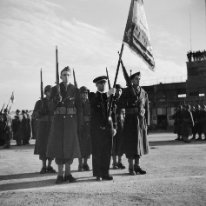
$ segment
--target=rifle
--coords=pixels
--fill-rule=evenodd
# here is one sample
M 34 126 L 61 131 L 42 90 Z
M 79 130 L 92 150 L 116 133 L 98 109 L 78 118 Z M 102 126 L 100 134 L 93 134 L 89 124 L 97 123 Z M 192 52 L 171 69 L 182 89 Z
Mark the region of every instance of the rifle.
M 121 64 L 123 72 L 123 75 L 125 79 L 126 83 L 127 86 L 131 86 L 131 81 L 128 73 L 125 67 L 122 59 L 121 60 Z
M 11 105 L 8 110 L 8 114 L 10 114 L 12 106 L 13 105 Z
M 42 68 L 40 71 L 40 87 L 41 97 L 41 101 L 43 101 L 43 81 L 42 72 Z
M 5 106 L 5 102 L 2 106 L 0 113 L 2 113 L 4 109 Z
M 106 73 L 108 81 L 108 85 L 109 91 L 111 89 L 111 85 L 109 76 L 107 66 L 106 69 Z
M 118 76 L 119 70 L 120 65 L 123 53 L 124 48 L 124 44 L 122 42 L 121 50 L 119 56 L 119 58 L 116 71 L 115 78 L 113 86 L 114 89 L 116 86 Z M 110 116 L 111 115 L 111 111 L 114 97 L 112 94 L 109 102 L 109 106 L 108 115 Z
M 59 69 L 58 54 L 58 48 L 56 45 L 56 54 L 55 52 L 56 56 L 56 82 L 57 90 L 57 94 L 60 98 L 60 90 L 59 75 Z
M 73 72 L 74 84 L 77 89 L 78 87 L 78 85 L 76 79 L 75 70 L 73 68 Z

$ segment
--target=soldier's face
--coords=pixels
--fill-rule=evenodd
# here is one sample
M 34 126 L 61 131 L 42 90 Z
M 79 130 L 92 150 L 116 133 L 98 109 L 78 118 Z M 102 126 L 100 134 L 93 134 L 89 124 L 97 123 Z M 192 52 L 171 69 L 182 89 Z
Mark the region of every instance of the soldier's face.
M 139 86 L 141 77 L 140 75 L 136 75 L 132 80 L 133 85 L 138 86 Z
M 50 98 L 51 94 L 51 91 L 47 91 L 45 94 L 47 98 Z
M 81 97 L 83 101 L 86 101 L 88 98 L 88 93 L 86 92 L 82 93 L 81 92 Z
M 120 97 L 122 94 L 122 89 L 117 89 L 116 92 L 116 97 L 119 98 L 120 98 Z
M 96 85 L 98 91 L 104 92 L 105 90 L 106 82 L 98 82 Z
M 69 83 L 70 82 L 71 74 L 69 71 L 63 71 L 61 74 L 61 78 L 64 83 Z

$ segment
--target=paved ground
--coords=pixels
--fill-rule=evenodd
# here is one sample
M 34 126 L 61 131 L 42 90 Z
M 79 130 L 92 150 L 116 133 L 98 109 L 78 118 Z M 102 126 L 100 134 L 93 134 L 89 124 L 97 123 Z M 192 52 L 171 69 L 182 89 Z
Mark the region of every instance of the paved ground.
M 147 169 L 148 174 L 144 176 L 128 176 L 127 169 L 123 170 L 110 170 L 114 177 L 114 181 L 110 182 L 96 182 L 92 176 L 92 172 L 77 172 L 77 161 L 74 162 L 72 166 L 74 176 L 78 178 L 78 182 L 72 184 L 54 185 L 56 175 L 38 175 L 41 165 L 37 156 L 33 155 L 34 146 L 17 147 L 15 146 L 8 150 L 0 150 L 0 206 L 14 206 L 43 205 L 47 206 L 54 205 L 64 206 L 73 205 L 120 205 L 124 206 L 129 205 L 186 205 L 197 206 L 199 205 L 206 206 L 206 141 L 202 142 L 195 142 L 188 144 L 172 141 L 176 137 L 172 134 L 152 134 L 150 137 L 150 155 L 146 156 L 142 158 L 142 167 Z M 123 160 L 126 166 L 127 164 L 125 157 Z

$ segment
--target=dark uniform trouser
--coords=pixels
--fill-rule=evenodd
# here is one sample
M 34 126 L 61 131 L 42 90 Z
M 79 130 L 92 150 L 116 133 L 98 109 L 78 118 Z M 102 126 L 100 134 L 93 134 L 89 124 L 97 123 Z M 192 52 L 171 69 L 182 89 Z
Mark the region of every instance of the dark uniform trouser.
M 96 129 L 95 131 L 92 131 L 92 158 L 93 172 L 93 176 L 100 177 L 107 176 L 109 173 L 109 169 L 111 156 L 112 140 L 112 136 L 109 128 L 104 130 L 100 129 Z

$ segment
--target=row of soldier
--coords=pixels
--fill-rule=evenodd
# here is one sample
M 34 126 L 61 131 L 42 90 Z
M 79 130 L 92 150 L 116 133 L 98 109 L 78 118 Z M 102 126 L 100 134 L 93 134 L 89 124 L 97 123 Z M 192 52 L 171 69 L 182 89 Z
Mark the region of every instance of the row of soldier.
M 192 140 L 199 140 L 203 140 L 203 134 L 206 141 L 206 107 L 204 104 L 202 107 L 199 105 L 195 106 L 185 105 L 180 105 L 177 110 L 173 117 L 174 117 L 174 131 L 177 135 L 177 139 L 175 140 L 182 140 L 186 142 L 190 142 Z M 198 135 L 197 139 L 196 138 L 197 134 Z M 192 138 L 189 137 L 193 136 L 192 137 Z
M 201 61 L 206 60 L 206 51 L 204 50 L 205 51 L 201 51 L 193 52 L 191 51 L 187 53 L 188 60 L 189 62 L 196 61 Z
M 112 180 L 113 178 L 109 173 L 111 156 L 112 156 L 114 169 L 124 169 L 125 167 L 122 163 L 121 158 L 124 153 L 128 159 L 129 168 L 129 175 L 144 174 L 147 172 L 140 167 L 140 157 L 148 153 L 149 149 L 147 138 L 147 128 L 149 121 L 148 94 L 139 86 L 140 78 L 140 72 L 133 74 L 130 78 L 131 85 L 123 90 L 120 85 L 116 85 L 116 89 L 109 89 L 108 93 L 105 90 L 108 77 L 104 76 L 97 77 L 93 81 L 97 89 L 96 93 L 91 92 L 85 87 L 78 88 L 71 83 L 71 68 L 65 67 L 60 73 L 60 77 L 62 82 L 53 87 L 49 85 L 45 87 L 44 91 L 45 97 L 37 101 L 34 108 L 33 117 L 38 119 L 37 123 L 36 142 L 34 154 L 37 154 L 42 162 L 41 174 L 47 173 L 54 173 L 55 171 L 51 165 L 54 159 L 58 169 L 58 173 L 56 183 L 59 184 L 67 181 L 72 183 L 76 180 L 71 173 L 71 165 L 75 157 L 79 159 L 78 171 L 89 170 L 88 159 L 92 154 L 92 163 L 93 175 L 97 181 L 104 180 Z M 110 98 L 114 96 L 113 101 Z
M 16 113 L 13 119 L 12 119 L 10 114 L 9 113 L 8 109 L 4 109 L 4 111 L 0 112 L 0 145 L 4 145 L 4 148 L 10 148 L 10 141 L 13 137 L 14 140 L 16 140 L 16 145 L 18 146 L 25 145 L 29 144 L 29 140 L 31 136 L 31 122 L 28 110 L 22 110 L 22 112 L 19 111 L 21 110 L 16 110 Z

